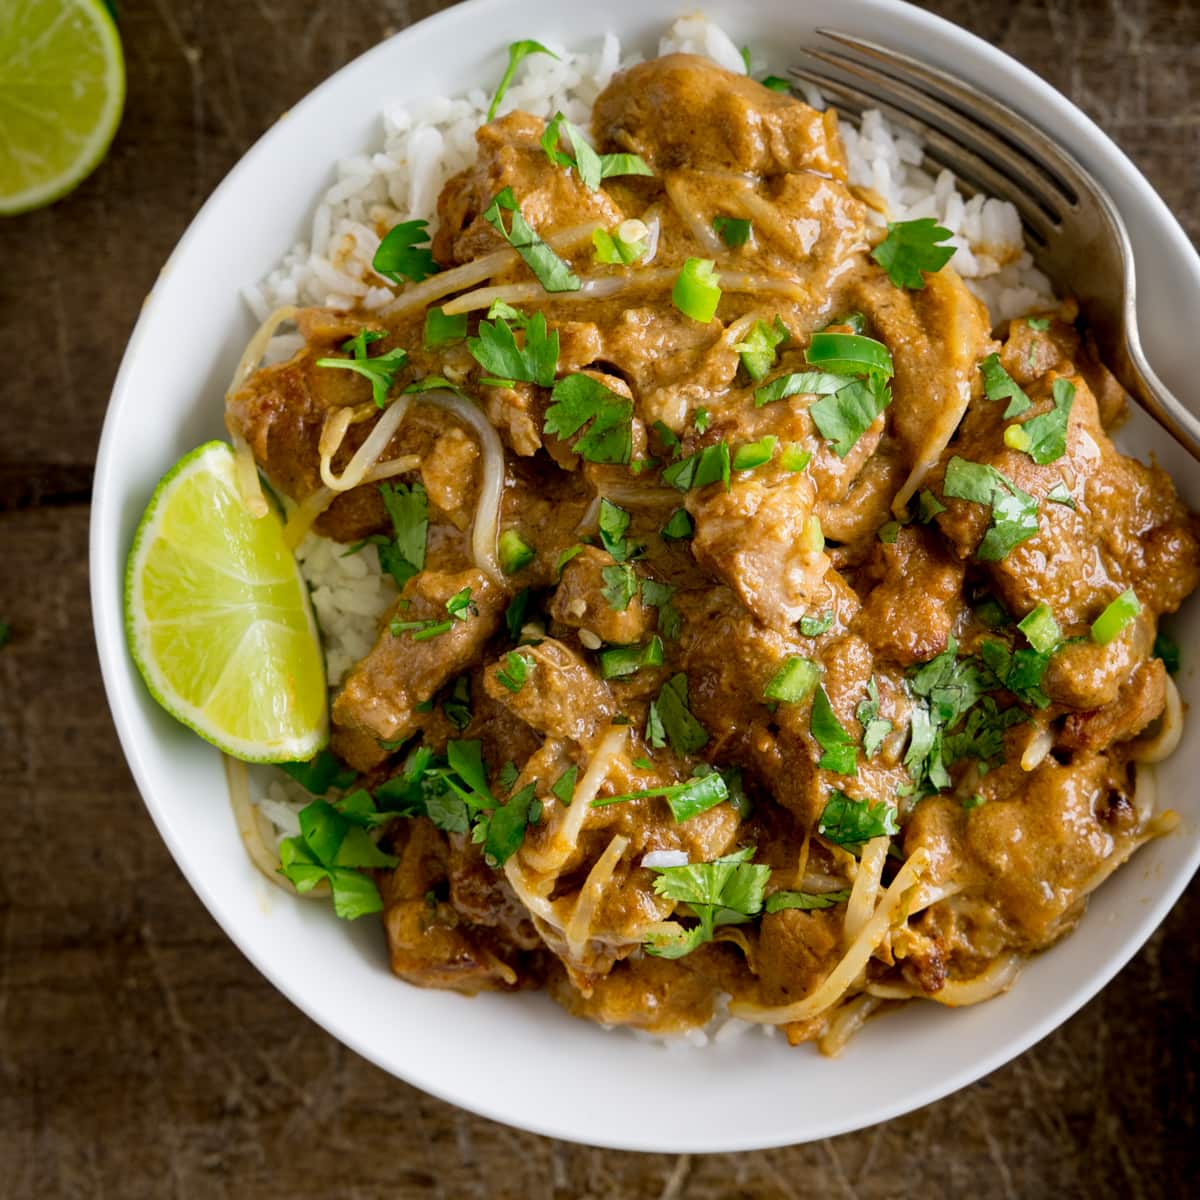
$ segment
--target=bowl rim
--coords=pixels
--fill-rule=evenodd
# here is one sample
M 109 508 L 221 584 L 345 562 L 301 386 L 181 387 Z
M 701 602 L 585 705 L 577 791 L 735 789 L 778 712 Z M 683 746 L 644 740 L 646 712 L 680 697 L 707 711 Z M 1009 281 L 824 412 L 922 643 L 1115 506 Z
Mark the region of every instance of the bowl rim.
M 742 1135 L 724 1139 L 706 1128 L 692 1140 L 656 1141 L 652 1135 L 581 1136 L 555 1108 L 518 1114 L 472 1097 L 469 1084 L 456 1087 L 445 1078 L 401 1071 L 350 1028 L 340 1027 L 285 979 L 271 958 L 251 948 L 237 926 L 223 918 L 208 882 L 197 873 L 184 842 L 175 836 L 156 795 L 134 712 L 135 695 L 128 683 L 122 595 L 126 547 L 118 536 L 119 455 L 115 431 L 121 411 L 131 402 L 129 379 L 150 332 L 156 301 L 153 287 L 131 334 L 113 386 L 98 447 L 89 535 L 89 572 L 94 631 L 105 691 L 121 746 L 147 810 L 181 872 L 219 926 L 271 985 L 329 1034 L 375 1065 L 443 1100 L 500 1122 L 548 1136 L 619 1150 L 714 1153 L 768 1148 L 847 1133 L 919 1109 L 985 1076 L 1041 1040 L 1091 1000 L 1137 953 L 1177 900 L 1200 863 L 1200 839 L 1192 847 L 1187 861 L 1145 910 L 1135 928 L 1101 966 L 1018 1035 L 896 1101 L 865 1108 L 861 1119 L 810 1120 L 799 1138 L 775 1130 L 757 1138 Z M 1083 158 L 1109 180 L 1120 177 L 1152 215 L 1155 232 L 1172 238 L 1171 253 L 1180 256 L 1200 289 L 1200 256 L 1163 200 L 1127 156 L 1085 113 L 1030 69 L 971 32 L 939 16 L 898 0 L 852 0 L 852 7 L 870 15 L 902 17 L 912 34 L 926 34 L 946 47 L 964 47 L 1026 90 L 1012 105 L 1020 110 L 1051 109 L 1072 128 L 1072 150 L 1088 149 Z M 456 26 L 478 22 L 504 29 L 496 14 L 514 7 L 521 0 L 466 0 L 400 30 L 338 69 L 267 129 L 228 172 L 190 222 L 163 265 L 160 277 L 201 237 L 213 210 L 274 141 L 284 123 L 301 120 L 324 104 L 341 79 L 378 59 L 402 54 L 414 30 L 449 33 Z M 654 1 L 645 6 L 668 21 L 687 10 L 686 4 Z M 797 39 L 808 32 L 805 13 L 797 14 Z

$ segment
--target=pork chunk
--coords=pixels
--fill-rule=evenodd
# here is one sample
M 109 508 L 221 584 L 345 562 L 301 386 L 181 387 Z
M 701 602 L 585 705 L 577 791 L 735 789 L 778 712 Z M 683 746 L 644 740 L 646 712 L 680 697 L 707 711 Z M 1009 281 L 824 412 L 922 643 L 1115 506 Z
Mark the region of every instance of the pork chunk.
M 422 726 L 422 715 L 415 706 L 429 700 L 445 683 L 471 665 L 500 626 L 507 597 L 503 589 L 481 571 L 473 569 L 451 573 L 426 570 L 409 581 L 396 607 L 388 615 L 374 648 L 348 675 L 333 704 L 333 724 L 369 735 L 378 741 L 405 739 Z M 451 629 L 427 640 L 414 641 L 409 631 L 394 637 L 387 625 L 392 621 L 446 621 L 446 603 L 464 588 L 470 588 L 471 611 L 465 620 L 453 619 Z M 360 738 L 348 750 L 362 760 Z M 348 758 L 352 765 L 362 768 L 372 765 Z

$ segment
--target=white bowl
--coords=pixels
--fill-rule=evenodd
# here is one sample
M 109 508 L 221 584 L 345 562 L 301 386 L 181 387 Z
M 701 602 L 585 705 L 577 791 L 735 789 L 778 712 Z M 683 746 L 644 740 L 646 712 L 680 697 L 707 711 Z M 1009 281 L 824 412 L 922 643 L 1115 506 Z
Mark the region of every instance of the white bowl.
M 251 865 L 235 832 L 219 755 L 158 709 L 143 687 L 124 646 L 121 599 L 123 563 L 137 519 L 161 473 L 185 451 L 222 431 L 222 392 L 252 327 L 238 288 L 261 277 L 306 229 L 315 198 L 331 180 L 334 160 L 374 142 L 381 102 L 489 86 L 499 77 L 506 41 L 535 35 L 579 45 L 610 30 L 647 51 L 688 0 L 610 0 L 602 5 L 563 4 L 560 0 L 474 0 L 413 26 L 344 68 L 281 119 L 228 175 L 180 240 L 147 301 L 117 378 L 99 452 L 91 533 L 92 600 L 103 676 L 122 745 L 151 815 L 189 882 L 230 937 L 275 986 L 330 1033 L 390 1073 L 467 1109 L 541 1133 L 612 1148 L 685 1152 L 742 1150 L 800 1142 L 863 1127 L 918 1107 L 969 1083 L 1026 1049 L 1077 1010 L 1136 952 L 1178 897 L 1199 861 L 1200 735 L 1192 733 L 1160 774 L 1161 798 L 1185 818 L 1177 832 L 1146 847 L 1099 891 L 1078 931 L 1027 968 L 1011 994 L 959 1012 L 922 1004 L 870 1023 L 837 1060 L 757 1034 L 701 1049 L 667 1049 L 570 1018 L 542 995 L 469 998 L 409 987 L 390 976 L 378 922 L 341 923 L 323 906 L 297 902 L 269 885 Z M 1200 260 L 1159 197 L 1113 143 L 1061 95 L 995 48 L 934 16 L 891 0 L 758 0 L 753 6 L 726 0 L 706 5 L 706 12 L 780 71 L 815 27 L 828 25 L 889 42 L 999 94 L 1074 151 L 1108 185 L 1129 225 L 1143 285 L 1139 302 L 1147 348 L 1161 376 L 1184 397 L 1193 385 L 1195 329 L 1200 328 Z M 1194 507 L 1200 507 L 1197 467 L 1137 414 L 1120 438 L 1127 449 L 1156 452 Z M 1200 645 L 1200 606 L 1195 604 L 1173 627 L 1191 657 Z M 1200 704 L 1200 683 L 1189 669 L 1179 681 L 1186 700 Z

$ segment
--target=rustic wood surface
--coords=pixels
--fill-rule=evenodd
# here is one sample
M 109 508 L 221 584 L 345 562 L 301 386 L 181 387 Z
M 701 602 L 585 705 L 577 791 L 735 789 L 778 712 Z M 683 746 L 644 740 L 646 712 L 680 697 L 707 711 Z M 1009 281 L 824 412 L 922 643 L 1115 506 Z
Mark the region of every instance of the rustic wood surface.
M 351 0 L 309 5 L 290 0 L 120 0 L 130 85 L 124 123 L 106 164 L 74 195 L 48 210 L 0 223 L 0 341 L 5 419 L 0 445 L 0 619 L 12 623 L 12 642 L 0 651 L 0 747 L 6 819 L 0 824 L 0 1195 L 15 1197 L 357 1198 L 476 1197 L 841 1197 L 1147 1197 L 1187 1195 L 1198 1179 L 1196 979 L 1200 891 L 1194 886 L 1141 954 L 1079 1015 L 1018 1060 L 944 1102 L 863 1133 L 771 1152 L 693 1158 L 604 1152 L 543 1139 L 479 1119 L 402 1085 L 340 1046 L 275 993 L 225 938 L 183 880 L 147 818 L 116 744 L 96 665 L 87 595 L 86 544 L 91 465 L 109 390 L 128 333 L 166 255 L 210 190 L 275 117 L 340 65 L 387 34 L 443 6 L 438 0 Z M 1200 236 L 1200 6 L 1192 0 L 1012 0 L 1007 4 L 941 0 L 931 6 L 1021 59 L 1079 102 L 1142 166 L 1194 239 Z

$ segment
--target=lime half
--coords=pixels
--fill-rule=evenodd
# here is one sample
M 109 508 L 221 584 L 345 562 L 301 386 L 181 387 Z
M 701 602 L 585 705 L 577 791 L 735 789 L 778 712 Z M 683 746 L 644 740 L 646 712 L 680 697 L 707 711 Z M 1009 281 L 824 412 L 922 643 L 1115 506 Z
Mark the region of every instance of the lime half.
M 121 45 L 112 17 L 101 0 L 0 0 L 0 215 L 9 215 L 46 205 L 76 187 L 102 160 L 120 122 L 126 83 Z
M 223 442 L 209 442 L 182 458 L 159 483 L 137 530 L 126 571 L 126 631 L 131 653 L 153 697 L 173 716 L 234 757 L 257 762 L 308 760 L 327 742 L 327 694 L 319 639 L 305 586 L 274 509 L 256 520 L 245 508 L 236 486 L 233 450 Z

